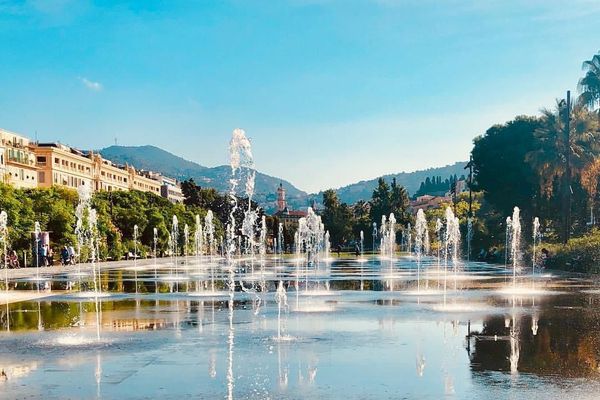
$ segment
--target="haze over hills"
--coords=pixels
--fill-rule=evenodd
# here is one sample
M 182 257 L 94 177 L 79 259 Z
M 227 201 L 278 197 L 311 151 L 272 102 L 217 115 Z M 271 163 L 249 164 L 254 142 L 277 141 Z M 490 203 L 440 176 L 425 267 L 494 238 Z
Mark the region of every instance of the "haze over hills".
M 180 157 L 154 146 L 112 146 L 99 150 L 103 157 L 118 164 L 129 164 L 138 169 L 152 170 L 181 181 L 191 178 L 200 186 L 213 188 L 222 192 L 228 191 L 230 167 L 225 165 L 214 167 L 207 167 Z M 297 188 L 291 183 L 283 179 L 256 172 L 255 199 L 267 212 L 274 212 L 277 187 L 281 182 L 286 190 L 288 202 L 291 208 L 297 209 L 307 207 L 314 198 L 318 203 L 322 198 L 322 193 L 309 194 Z M 389 182 L 395 177 L 399 184 L 405 186 L 412 196 L 419 188 L 420 183 L 428 177 L 439 175 L 445 178 L 455 174 L 459 176 L 466 173 L 464 167 L 468 162 L 458 162 L 451 165 L 419 171 L 385 175 L 384 179 Z M 371 180 L 363 181 L 336 189 L 341 201 L 350 204 L 354 203 L 359 200 L 369 200 L 377 184 L 377 178 Z

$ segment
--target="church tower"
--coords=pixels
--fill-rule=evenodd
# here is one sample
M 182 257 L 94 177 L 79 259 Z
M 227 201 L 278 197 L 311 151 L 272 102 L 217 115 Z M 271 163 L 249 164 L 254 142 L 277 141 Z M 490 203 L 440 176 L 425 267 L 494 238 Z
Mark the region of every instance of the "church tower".
M 281 182 L 277 190 L 277 210 L 278 212 L 282 212 L 287 209 L 287 205 L 285 197 L 285 190 Z

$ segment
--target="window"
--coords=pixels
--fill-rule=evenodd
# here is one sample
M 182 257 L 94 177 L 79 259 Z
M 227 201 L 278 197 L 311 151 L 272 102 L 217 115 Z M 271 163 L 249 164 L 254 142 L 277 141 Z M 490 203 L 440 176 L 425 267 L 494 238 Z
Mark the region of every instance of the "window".
M 45 172 L 40 172 L 42 171 L 38 172 L 38 181 L 41 183 L 45 183 Z

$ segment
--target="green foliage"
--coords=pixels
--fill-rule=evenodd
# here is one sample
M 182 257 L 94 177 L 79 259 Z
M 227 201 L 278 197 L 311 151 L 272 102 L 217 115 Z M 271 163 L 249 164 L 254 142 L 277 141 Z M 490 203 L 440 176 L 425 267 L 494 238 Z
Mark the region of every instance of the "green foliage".
M 166 199 L 149 192 L 132 191 L 96 192 L 91 202 L 98 215 L 98 232 L 100 236 L 99 251 L 101 258 L 121 259 L 127 251 L 134 252 L 133 230 L 136 223 L 139 228 L 138 255 L 147 256 L 153 252 L 154 228 L 158 231 L 157 252 L 162 253 L 168 252 L 168 238 L 172 225 L 172 216 L 176 215 L 179 222 L 179 248 L 183 249 L 184 236 L 183 231 L 185 224 L 189 226 L 191 237 L 195 227 L 195 214 L 200 215 L 203 223 L 206 213 L 205 209 L 193 205 L 173 204 Z M 23 251 L 29 251 L 31 247 L 31 239 L 35 221 L 39 221 L 42 230 L 50 232 L 51 246 L 58 255 L 62 246 L 71 245 L 76 246 L 77 239 L 74 232 L 76 222 L 75 210 L 78 200 L 76 191 L 58 187 L 47 189 L 17 189 L 0 183 L 0 210 L 4 210 L 8 213 L 10 247 L 21 255 Z M 216 236 L 221 236 L 223 231 L 220 221 L 215 220 Z M 82 249 L 82 259 L 86 259 L 86 249 Z
M 600 230 L 594 229 L 586 235 L 582 237 L 570 239 L 566 244 L 544 244 L 540 248 L 544 247 L 549 250 L 550 256 L 546 263 L 547 268 L 572 271 L 590 273 L 600 273 Z

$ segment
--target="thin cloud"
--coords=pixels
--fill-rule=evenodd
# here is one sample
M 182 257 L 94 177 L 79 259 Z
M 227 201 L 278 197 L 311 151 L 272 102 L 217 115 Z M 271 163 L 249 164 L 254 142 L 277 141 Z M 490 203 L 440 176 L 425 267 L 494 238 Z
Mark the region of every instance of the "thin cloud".
M 92 81 L 84 77 L 78 77 L 79 80 L 89 89 L 93 91 L 100 91 L 104 88 L 103 87 L 101 83 Z

